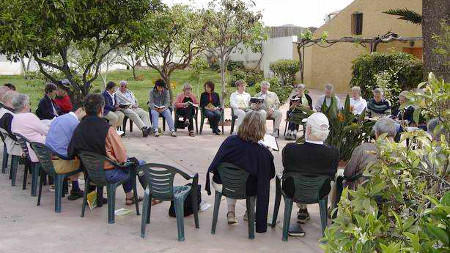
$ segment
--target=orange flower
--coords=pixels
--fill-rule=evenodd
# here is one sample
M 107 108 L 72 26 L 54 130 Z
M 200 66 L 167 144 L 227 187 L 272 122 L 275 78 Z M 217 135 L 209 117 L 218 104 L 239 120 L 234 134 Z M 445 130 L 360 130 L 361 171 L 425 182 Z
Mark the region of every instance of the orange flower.
M 344 117 L 342 113 L 338 113 L 337 117 L 338 115 L 338 119 L 341 123 L 342 122 L 344 121 Z

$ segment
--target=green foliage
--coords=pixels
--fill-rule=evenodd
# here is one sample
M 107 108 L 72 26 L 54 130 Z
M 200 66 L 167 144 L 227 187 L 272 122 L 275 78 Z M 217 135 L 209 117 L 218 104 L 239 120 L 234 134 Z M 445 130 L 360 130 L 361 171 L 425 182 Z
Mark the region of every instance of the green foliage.
M 399 16 L 398 19 L 403 20 L 410 22 L 414 24 L 420 25 L 422 22 L 422 15 L 414 11 L 405 8 L 403 9 L 391 9 L 387 11 L 383 12 L 383 13 L 391 15 Z
M 423 68 L 422 63 L 409 54 L 400 52 L 395 53 L 388 54 L 382 53 L 376 53 L 361 55 L 353 62 L 353 71 L 352 78 L 350 82 L 350 86 L 357 86 L 361 87 L 363 97 L 367 99 L 372 98 L 372 90 L 383 84 L 390 94 L 391 98 L 397 98 L 400 92 L 403 90 L 409 90 L 415 87 L 419 83 L 423 81 L 422 70 Z M 397 99 L 394 99 L 390 101 L 395 109 L 398 105 Z
M 231 87 L 235 87 L 235 82 L 239 80 L 246 80 L 246 72 L 241 70 L 236 70 L 232 72 L 231 71 L 229 84 Z
M 259 82 L 264 79 L 263 72 L 259 71 L 250 71 L 236 70 L 230 73 L 229 85 L 232 87 L 235 87 L 235 82 L 238 80 L 244 80 L 247 84 L 249 87 L 253 86 L 258 82 Z
M 448 25 L 447 22 L 449 21 L 442 21 L 441 24 L 442 33 L 438 37 L 438 35 L 433 36 L 433 38 L 436 42 L 437 43 L 437 47 L 433 49 L 434 52 L 438 54 L 443 56 L 445 60 L 444 64 L 446 65 L 450 65 L 450 22 Z
M 274 73 L 277 77 L 281 78 L 283 86 L 284 85 L 293 85 L 295 80 L 295 74 L 300 70 L 300 66 L 299 61 L 286 59 L 281 59 L 283 60 L 278 60 L 274 62 L 270 63 L 270 70 L 274 72 Z
M 244 70 L 245 70 L 245 69 L 244 65 L 242 61 L 230 61 L 232 60 L 228 61 L 227 66 L 227 71 Z
M 313 38 L 313 32 L 309 29 L 308 28 L 304 30 L 305 31 L 301 33 L 297 36 L 301 39 L 299 40 L 312 40 Z
M 449 167 L 450 149 L 447 138 L 443 135 L 439 138 L 433 139 L 423 131 L 415 131 L 402 134 L 400 142 L 396 143 L 382 136 L 377 139 L 377 149 L 378 162 L 368 165 L 364 172 L 365 181 L 354 190 L 344 189 L 342 196 L 337 209 L 337 216 L 326 230 L 323 249 L 327 252 L 450 252 L 450 171 Z M 431 73 L 428 84 L 421 84 L 418 88 L 423 89 L 424 93 L 411 93 L 409 97 L 413 105 L 419 107 L 419 114 L 425 107 L 431 117 L 448 117 L 448 106 L 442 111 L 442 106 L 448 103 L 449 84 L 445 84 L 435 79 Z M 448 118 L 444 118 L 441 126 L 445 131 L 449 131 Z M 406 146 L 403 141 L 410 140 L 410 145 Z

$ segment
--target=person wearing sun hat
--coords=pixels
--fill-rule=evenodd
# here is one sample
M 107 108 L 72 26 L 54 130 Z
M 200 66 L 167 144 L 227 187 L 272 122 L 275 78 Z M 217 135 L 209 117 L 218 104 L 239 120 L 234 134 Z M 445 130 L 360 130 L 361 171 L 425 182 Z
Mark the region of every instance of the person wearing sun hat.
M 56 95 L 53 101 L 55 104 L 60 110 L 61 114 L 65 114 L 71 112 L 73 108 L 73 103 L 72 105 L 71 99 L 68 93 L 70 90 L 70 83 L 68 79 L 61 79 L 56 85 Z
M 328 136 L 329 132 L 329 122 L 327 117 L 322 113 L 314 113 L 307 118 L 306 126 L 305 139 L 304 144 L 290 143 L 286 145 L 282 152 L 283 172 L 283 190 L 288 196 L 292 197 L 295 190 L 294 182 L 292 176 L 301 175 L 308 175 L 312 176 L 321 175 L 333 177 L 336 173 L 339 160 L 339 150 L 335 147 L 329 146 L 324 143 Z M 309 218 L 309 214 L 306 205 L 298 203 L 299 210 L 297 214 L 298 218 L 298 223 L 305 223 Z M 305 235 L 303 231 L 302 236 Z

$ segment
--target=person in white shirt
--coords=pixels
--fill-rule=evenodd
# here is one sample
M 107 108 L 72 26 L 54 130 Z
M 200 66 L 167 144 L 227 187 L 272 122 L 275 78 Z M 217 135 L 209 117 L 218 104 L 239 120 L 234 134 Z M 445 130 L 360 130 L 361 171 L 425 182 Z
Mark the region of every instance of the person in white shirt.
M 249 106 L 251 97 L 250 94 L 246 93 L 245 91 L 246 85 L 245 81 L 241 80 L 239 80 L 235 82 L 236 88 L 237 86 L 237 91 L 233 92 L 230 97 L 230 106 L 234 112 L 234 115 L 237 116 L 236 124 L 235 125 L 235 129 L 239 129 L 239 127 L 243 120 L 247 111 L 249 111 Z
M 120 81 L 119 85 L 119 89 L 115 93 L 117 101 L 122 112 L 136 124 L 140 130 L 142 130 L 145 138 L 151 131 L 150 124 L 150 117 L 148 112 L 139 107 L 138 100 L 135 98 L 134 93 L 127 88 L 128 83 L 125 81 Z
M 366 109 L 367 105 L 367 104 L 366 100 L 361 97 L 361 88 L 357 86 L 351 88 L 352 92 L 352 96 L 350 99 L 350 107 L 354 115 L 359 115 Z
M 342 106 L 340 102 L 340 99 L 335 95 L 334 94 L 334 86 L 331 84 L 326 84 L 325 87 L 325 95 L 320 96 L 318 99 L 314 108 L 317 112 L 321 112 L 322 110 L 322 106 L 325 100 L 325 102 L 328 108 L 330 108 L 332 106 L 337 106 L 337 108 L 338 110 L 342 108 Z
M 259 111 L 262 115 L 264 119 L 274 119 L 274 123 L 273 136 L 278 137 L 278 132 L 281 122 L 282 118 L 282 114 L 279 109 L 280 103 L 277 93 L 269 91 L 270 83 L 266 81 L 261 81 L 261 91 L 254 96 L 259 97 L 264 99 L 264 103 L 260 106 Z

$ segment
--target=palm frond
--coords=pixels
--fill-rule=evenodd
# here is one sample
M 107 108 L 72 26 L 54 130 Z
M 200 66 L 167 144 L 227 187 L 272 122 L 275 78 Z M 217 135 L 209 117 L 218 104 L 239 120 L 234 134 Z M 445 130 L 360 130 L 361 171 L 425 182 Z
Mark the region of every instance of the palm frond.
M 391 9 L 387 11 L 384 11 L 383 13 L 391 15 L 399 16 L 398 19 L 405 20 L 414 24 L 421 24 L 422 22 L 422 15 L 414 11 L 413 11 L 406 8 L 402 9 Z

